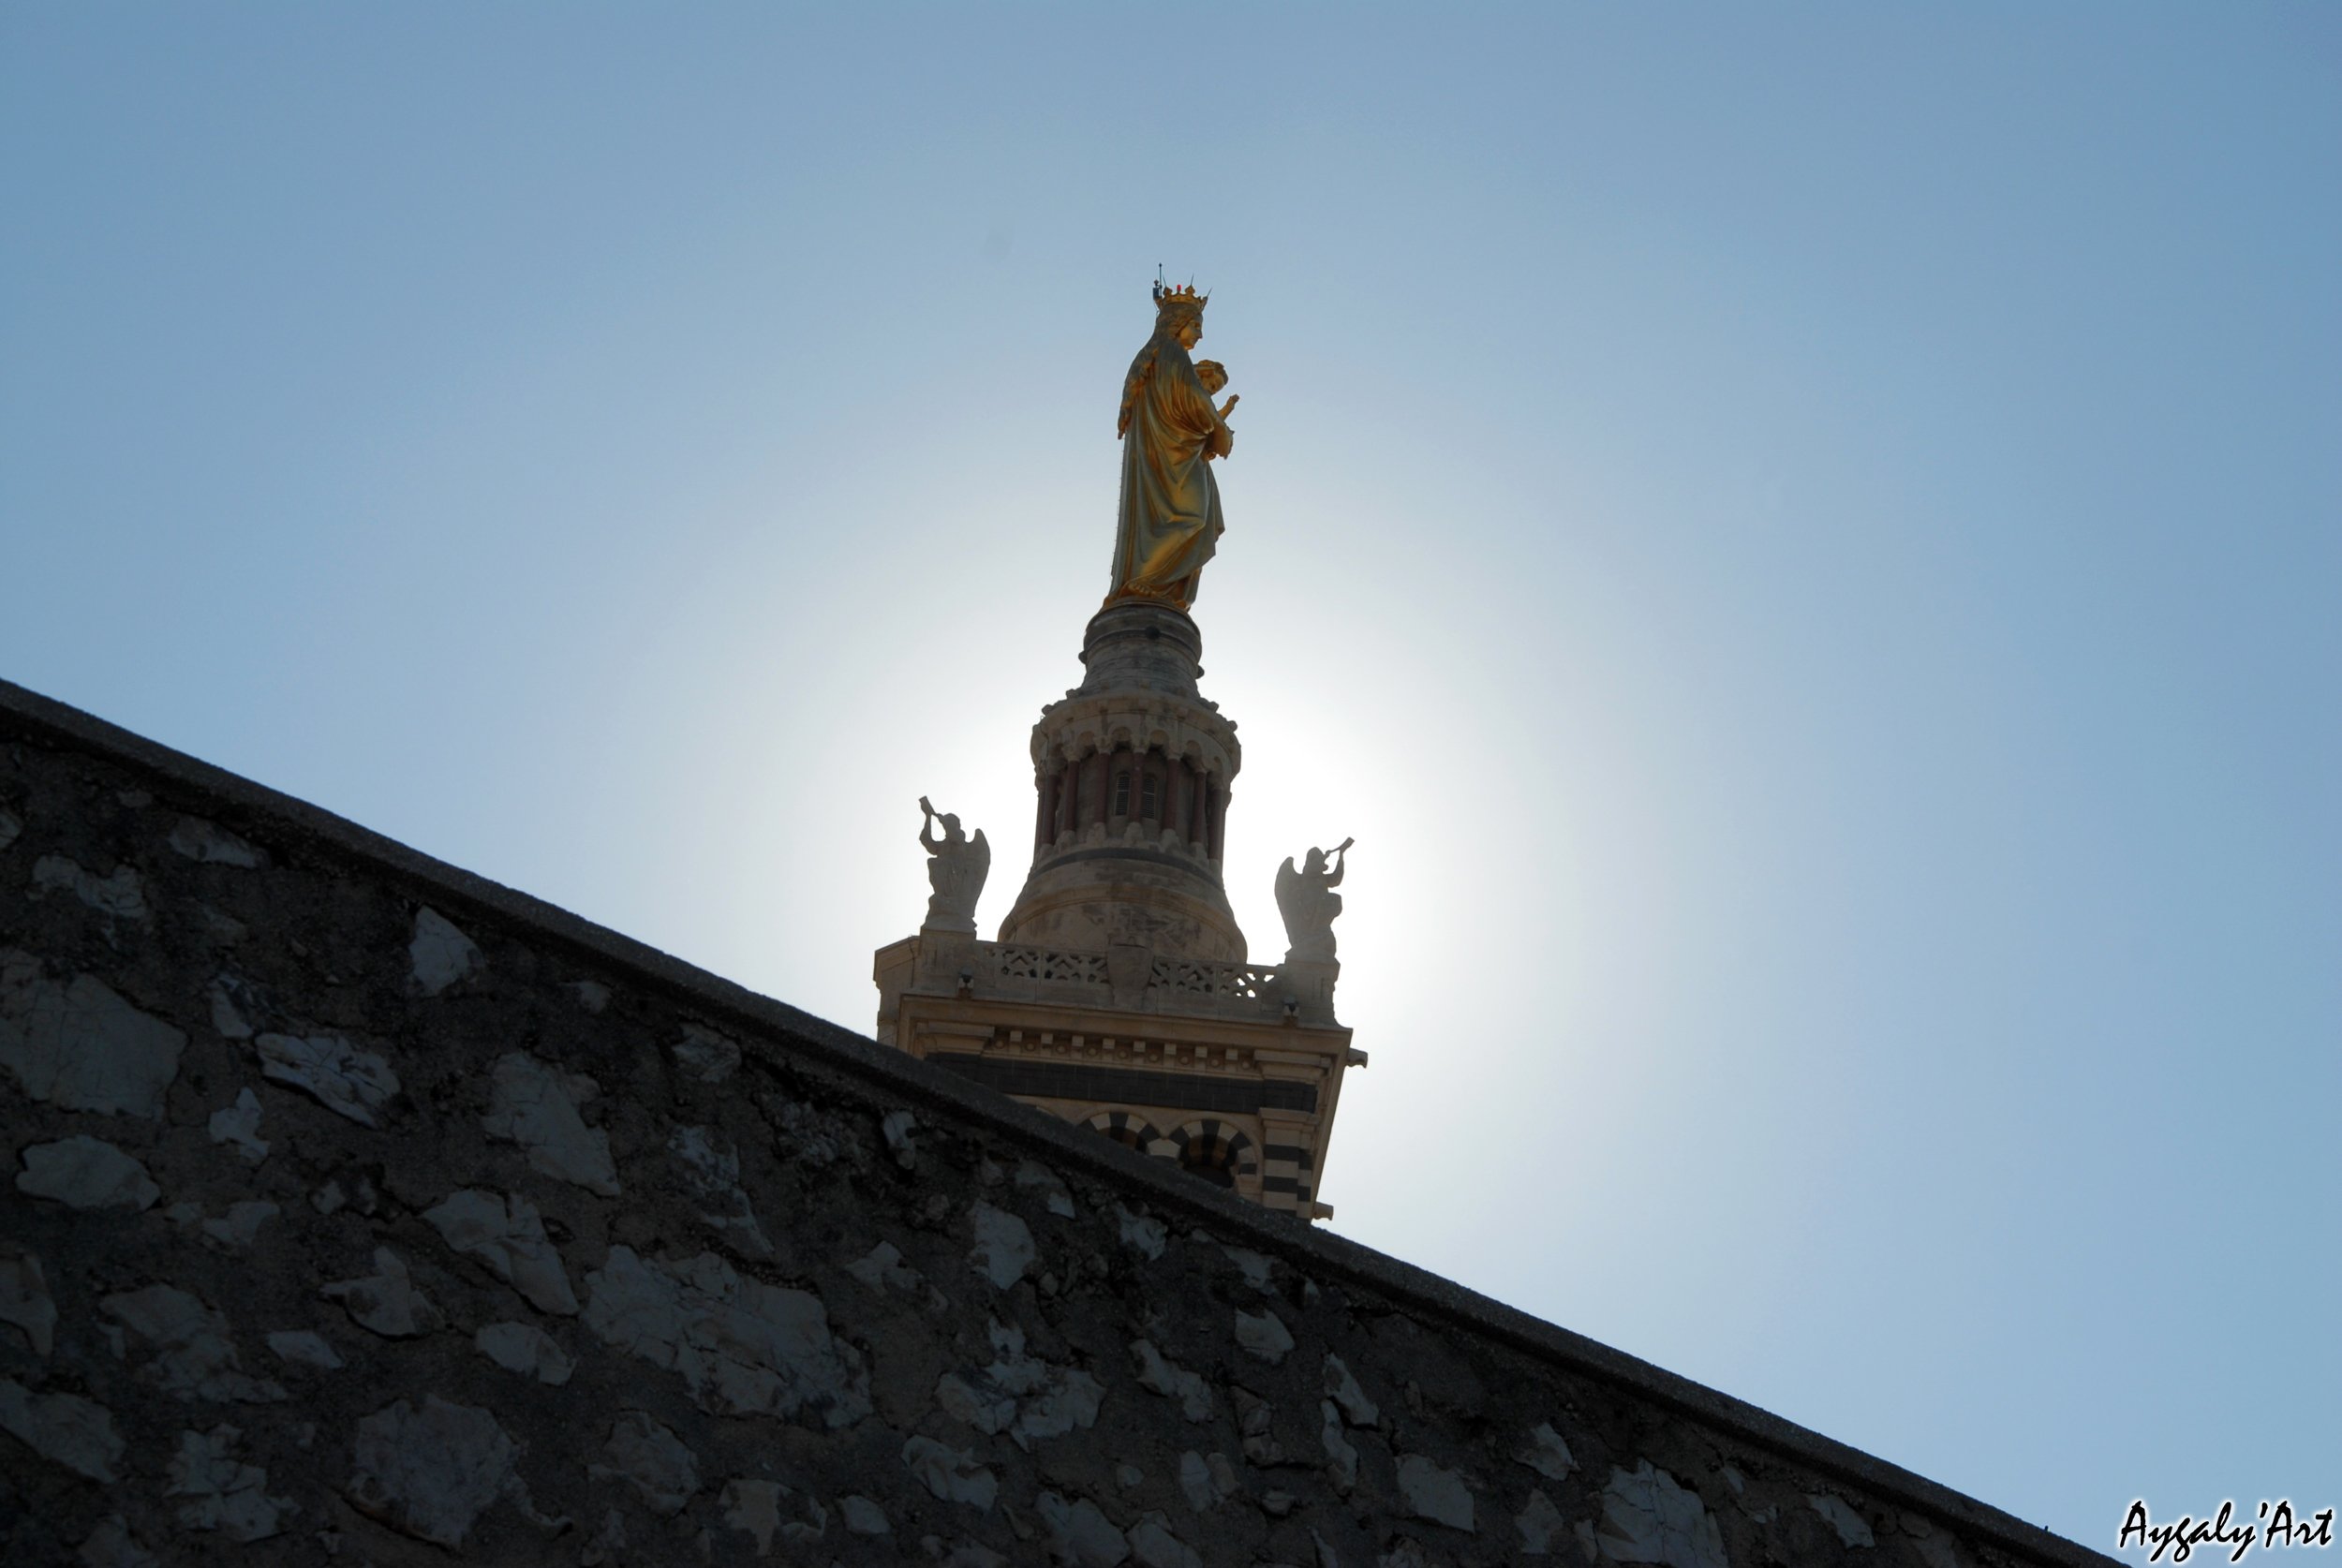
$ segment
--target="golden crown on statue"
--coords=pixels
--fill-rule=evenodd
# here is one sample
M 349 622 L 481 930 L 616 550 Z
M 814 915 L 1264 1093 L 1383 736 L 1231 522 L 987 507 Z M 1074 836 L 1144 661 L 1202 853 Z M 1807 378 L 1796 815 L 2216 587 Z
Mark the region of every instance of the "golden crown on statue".
M 1176 308 L 1192 309 L 1200 313 L 1208 303 L 1208 294 L 1197 294 L 1192 283 L 1184 286 L 1168 286 L 1159 280 L 1152 288 L 1153 297 L 1160 312 Z

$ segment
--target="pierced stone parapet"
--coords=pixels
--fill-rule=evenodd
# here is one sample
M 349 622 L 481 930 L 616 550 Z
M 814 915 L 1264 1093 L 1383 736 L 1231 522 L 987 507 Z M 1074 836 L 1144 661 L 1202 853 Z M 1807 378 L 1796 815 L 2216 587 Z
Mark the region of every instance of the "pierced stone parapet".
M 1335 967 L 1312 965 L 1271 966 L 1153 956 L 1136 995 L 1117 983 L 1118 959 L 1109 954 L 1060 951 L 1026 943 L 958 942 L 931 958 L 954 972 L 925 977 L 968 996 L 1130 1007 L 1160 1014 L 1330 1022 Z

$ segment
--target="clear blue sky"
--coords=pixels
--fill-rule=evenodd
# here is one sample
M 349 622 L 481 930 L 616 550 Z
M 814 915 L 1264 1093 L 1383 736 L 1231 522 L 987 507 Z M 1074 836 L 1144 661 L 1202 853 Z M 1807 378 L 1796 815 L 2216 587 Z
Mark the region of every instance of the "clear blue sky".
M 1205 345 L 1242 392 L 1223 544 L 1199 603 L 1210 691 L 1244 727 L 1228 878 L 1258 955 L 1282 950 L 1268 887 L 1284 854 L 1355 833 L 1341 1005 L 1374 1065 L 1347 1087 L 1327 1188 L 1341 1231 L 2107 1549 L 2133 1495 L 2163 1516 L 2266 1496 L 2342 1504 L 2342 12 L 2329 6 L 1208 7 L 27 5 L 0 10 L 0 673 L 857 1028 L 870 1025 L 869 956 L 924 909 L 915 797 L 928 792 L 1002 846 L 983 918 L 1006 910 L 1031 813 L 1026 728 L 1075 676 L 1079 629 L 1103 590 L 1118 464 L 1109 422 L 1157 262 L 1213 290 Z

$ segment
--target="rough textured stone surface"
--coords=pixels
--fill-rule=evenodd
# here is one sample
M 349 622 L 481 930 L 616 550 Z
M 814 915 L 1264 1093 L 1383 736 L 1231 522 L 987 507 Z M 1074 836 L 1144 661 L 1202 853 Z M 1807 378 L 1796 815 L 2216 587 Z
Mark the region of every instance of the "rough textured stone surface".
M 1631 1472 L 1615 1469 L 1602 1497 L 1603 1517 L 1595 1538 L 1604 1556 L 1618 1562 L 1664 1564 L 1666 1568 L 1726 1568 L 1727 1562 L 1718 1519 L 1708 1512 L 1697 1494 L 1682 1487 L 1673 1475 L 1644 1459 Z
M 508 1197 L 477 1190 L 464 1190 L 422 1215 L 453 1250 L 479 1258 L 498 1278 L 506 1280 L 541 1311 L 573 1316 L 580 1310 L 558 1253 L 547 1237 L 536 1206 L 517 1194 Z
M 304 1090 L 336 1114 L 368 1128 L 378 1126 L 377 1111 L 400 1090 L 398 1076 L 378 1055 L 358 1049 L 340 1037 L 326 1035 L 304 1037 L 272 1033 L 260 1035 L 255 1042 L 265 1077 Z
M 270 1145 L 258 1135 L 262 1113 L 259 1099 L 249 1087 L 240 1089 L 234 1104 L 213 1114 L 207 1123 L 208 1134 L 214 1143 L 232 1145 L 245 1161 L 256 1164 L 266 1157 Z
M 508 1322 L 484 1325 L 474 1334 L 475 1347 L 505 1369 L 533 1377 L 541 1383 L 557 1386 L 567 1383 L 574 1371 L 574 1362 L 544 1331 L 527 1324 Z
M 108 1410 L 69 1392 L 35 1396 L 14 1380 L 0 1380 L 0 1430 L 5 1430 L 41 1457 L 92 1480 L 111 1484 L 117 1479 L 113 1470 L 126 1449 Z
M 1513 1562 L 1996 1568 L 2102 1561 L 1918 1478 L 1192 1179 L 560 914 L 0 686 L 0 1116 L 12 1178 L 0 1197 L 0 1561 L 139 1566 L 186 1561 L 693 1565 L 711 1561 L 1384 1568 Z
M 159 1283 L 136 1292 L 107 1295 L 97 1303 L 102 1315 L 120 1324 L 153 1350 L 144 1372 L 159 1388 L 183 1399 L 263 1403 L 286 1398 L 286 1391 L 276 1383 L 245 1374 L 227 1316 L 185 1292 Z
M 790 1416 L 808 1407 L 830 1427 L 850 1426 L 870 1413 L 867 1378 L 855 1351 L 833 1339 L 822 1301 L 807 1293 L 744 1280 L 724 1260 L 708 1252 L 678 1265 L 645 1261 L 621 1245 L 612 1249 L 606 1267 L 587 1277 L 591 1294 L 585 1324 L 607 1342 L 653 1365 L 678 1371 L 703 1409 L 732 1414 L 753 1413 Z
M 697 1456 L 668 1427 L 642 1411 L 625 1413 L 613 1427 L 604 1448 L 605 1462 L 592 1467 L 589 1473 L 597 1479 L 616 1479 L 630 1487 L 653 1514 L 665 1518 L 680 1512 L 699 1489 Z
M 492 1071 L 493 1099 L 482 1125 L 492 1136 L 511 1140 L 526 1149 L 534 1169 L 604 1196 L 616 1196 L 620 1191 L 611 1158 L 607 1134 L 586 1124 L 579 1107 L 599 1093 L 599 1086 L 587 1075 L 564 1073 L 529 1055 L 512 1052 L 497 1059 Z
M 0 1320 L 21 1331 L 28 1347 L 39 1357 L 49 1356 L 53 1346 L 57 1311 L 38 1258 L 30 1254 L 13 1258 L 0 1258 Z
M 461 1547 L 481 1514 L 500 1497 L 514 1490 L 513 1444 L 490 1412 L 427 1396 L 419 1410 L 404 1399 L 360 1421 L 356 1427 L 349 1500 L 361 1510 L 408 1534 L 448 1548 Z
M 177 1520 L 191 1531 L 218 1531 L 240 1544 L 257 1541 L 277 1534 L 286 1516 L 296 1510 L 290 1500 L 267 1496 L 268 1476 L 264 1469 L 241 1462 L 235 1453 L 242 1432 L 236 1427 L 222 1424 L 208 1432 L 182 1431 L 179 1448 L 169 1465 L 167 1496 L 189 1500 L 176 1510 Z
M 352 1321 L 388 1339 L 411 1338 L 431 1333 L 443 1325 L 444 1318 L 437 1307 L 416 1287 L 405 1262 L 388 1248 L 378 1248 L 373 1256 L 375 1274 L 325 1285 L 320 1293 L 326 1299 L 340 1301 Z
M 124 1208 L 141 1210 L 153 1206 L 161 1193 L 141 1163 L 112 1145 L 82 1133 L 52 1143 L 29 1146 L 20 1154 L 24 1167 L 14 1180 L 18 1191 L 59 1202 L 74 1209 Z
M 427 907 L 417 910 L 409 949 L 412 984 L 419 994 L 437 997 L 452 985 L 479 972 L 485 965 L 480 950 L 464 932 L 437 911 Z
M 49 978 L 38 959 L 22 951 L 0 948 L 0 1064 L 12 1071 L 23 1094 L 64 1109 L 160 1117 L 165 1092 L 175 1079 L 187 1037 L 181 1030 L 136 1008 L 105 984 L 84 973 L 62 982 Z

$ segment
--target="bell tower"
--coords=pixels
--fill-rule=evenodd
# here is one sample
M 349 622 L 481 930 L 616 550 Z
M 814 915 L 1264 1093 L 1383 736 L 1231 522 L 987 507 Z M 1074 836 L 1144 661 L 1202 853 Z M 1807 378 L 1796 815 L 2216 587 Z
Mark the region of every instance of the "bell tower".
M 1333 1211 L 1316 1195 L 1345 1069 L 1366 1061 L 1334 1014 L 1334 960 L 1253 964 L 1222 881 L 1227 815 L 1241 756 L 1234 723 L 1199 693 L 1201 633 L 1181 608 L 1129 599 L 1102 608 L 1086 629 L 1083 682 L 1044 710 L 1030 735 L 1037 806 L 1030 871 L 994 941 L 980 941 L 948 911 L 875 954 L 880 1040 L 1269 1206 L 1321 1219 Z
M 1275 885 L 1291 943 L 1282 965 L 1253 964 L 1223 884 L 1227 817 L 1241 756 L 1235 724 L 1199 691 L 1202 641 L 1188 609 L 1223 526 L 1214 463 L 1233 452 L 1224 366 L 1193 360 L 1208 298 L 1157 283 L 1155 330 L 1126 373 L 1118 417 L 1123 472 L 1109 595 L 1084 633 L 1082 683 L 1044 709 L 1030 738 L 1036 796 L 1031 864 L 1017 899 L 991 942 L 978 940 L 972 913 L 991 859 L 984 834 L 967 837 L 949 815 L 941 840 L 923 828 L 934 895 L 920 932 L 876 953 L 879 1040 L 1271 1206 L 1319 1219 L 1333 1211 L 1316 1196 L 1345 1068 L 1366 1062 L 1333 1013 L 1340 863 L 1312 849 L 1304 871 L 1286 860 Z

